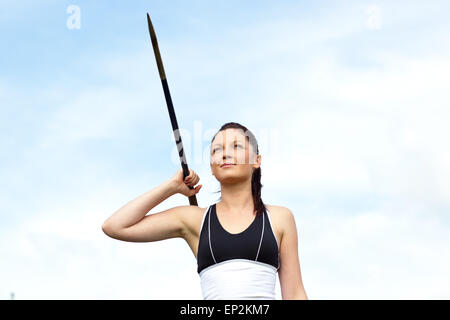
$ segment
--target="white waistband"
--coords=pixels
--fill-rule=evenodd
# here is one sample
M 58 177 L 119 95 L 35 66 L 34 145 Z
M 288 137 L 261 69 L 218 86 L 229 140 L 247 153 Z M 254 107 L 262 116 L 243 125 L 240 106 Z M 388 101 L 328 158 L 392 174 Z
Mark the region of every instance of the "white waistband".
M 275 286 L 277 269 L 269 264 L 245 259 L 232 259 L 209 266 L 200 272 L 201 287 L 204 299 L 234 299 L 238 300 L 245 299 L 275 299 Z

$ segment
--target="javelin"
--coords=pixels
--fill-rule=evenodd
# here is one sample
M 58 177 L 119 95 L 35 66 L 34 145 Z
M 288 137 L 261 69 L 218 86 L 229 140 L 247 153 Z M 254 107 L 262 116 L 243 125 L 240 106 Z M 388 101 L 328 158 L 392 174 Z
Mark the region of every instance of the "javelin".
M 172 127 L 174 136 L 176 143 L 183 172 L 183 180 L 189 175 L 189 171 L 186 159 L 185 157 L 183 145 L 174 109 L 168 85 L 162 61 L 155 32 L 149 15 L 147 12 L 147 18 L 149 31 L 152 44 L 160 77 L 162 84 L 167 105 Z M 198 206 L 196 196 L 194 195 L 189 197 L 189 201 L 190 205 Z M 192 186 L 188 186 L 190 189 L 194 189 Z

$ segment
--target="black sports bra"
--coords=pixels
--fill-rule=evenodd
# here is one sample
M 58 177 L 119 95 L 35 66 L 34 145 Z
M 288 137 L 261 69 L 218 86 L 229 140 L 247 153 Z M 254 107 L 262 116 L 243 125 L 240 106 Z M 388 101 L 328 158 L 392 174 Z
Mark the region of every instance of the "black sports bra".
M 234 259 L 245 259 L 265 263 L 274 266 L 278 271 L 279 265 L 279 250 L 278 245 L 266 208 L 262 214 L 255 218 L 249 227 L 241 233 L 236 234 L 232 234 L 225 230 L 220 223 L 217 216 L 215 203 L 208 208 L 203 218 L 199 241 L 197 256 L 198 273 L 208 267 L 221 262 Z

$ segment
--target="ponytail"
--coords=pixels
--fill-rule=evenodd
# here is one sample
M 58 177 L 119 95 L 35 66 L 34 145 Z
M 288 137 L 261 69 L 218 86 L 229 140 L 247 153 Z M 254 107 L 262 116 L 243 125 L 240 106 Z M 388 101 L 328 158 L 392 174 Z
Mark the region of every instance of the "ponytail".
M 256 214 L 257 217 L 263 213 L 265 209 L 265 207 L 261 197 L 261 190 L 262 186 L 261 181 L 261 166 L 253 171 L 251 184 L 254 207 Z

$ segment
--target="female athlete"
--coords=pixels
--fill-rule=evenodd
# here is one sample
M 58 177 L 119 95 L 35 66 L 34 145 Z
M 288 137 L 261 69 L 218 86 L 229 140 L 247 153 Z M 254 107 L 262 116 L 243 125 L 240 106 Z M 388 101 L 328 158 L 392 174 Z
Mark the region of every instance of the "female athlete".
M 220 183 L 221 191 L 220 201 L 205 208 L 187 205 L 174 207 L 163 211 L 147 215 L 150 210 L 172 195 L 179 193 L 188 197 L 197 194 L 203 185 L 197 185 L 200 179 L 193 169 L 183 182 L 183 173 L 181 169 L 170 179 L 126 204 L 104 222 L 102 229 L 110 237 L 124 241 L 139 242 L 150 242 L 179 237 L 185 240 L 197 260 L 197 267 L 204 299 L 275 299 L 275 288 L 277 272 L 279 277 L 282 299 L 308 299 L 303 285 L 298 254 L 298 236 L 293 213 L 287 207 L 264 204 L 261 198 L 261 157 L 255 137 L 247 128 L 235 121 L 223 125 L 211 140 L 211 172 Z

